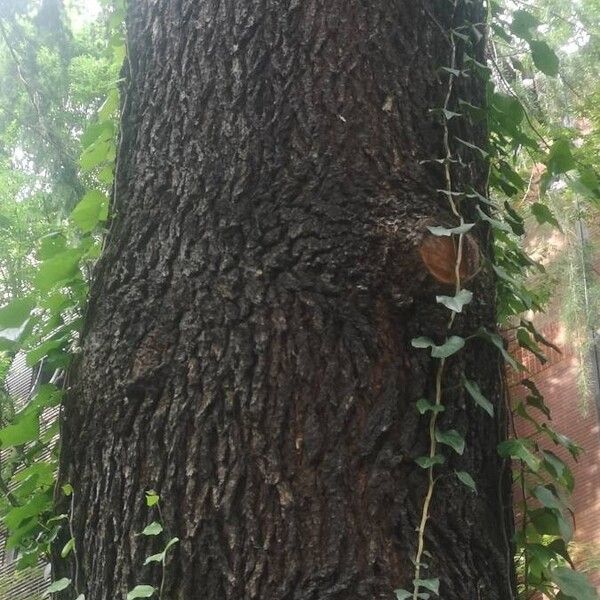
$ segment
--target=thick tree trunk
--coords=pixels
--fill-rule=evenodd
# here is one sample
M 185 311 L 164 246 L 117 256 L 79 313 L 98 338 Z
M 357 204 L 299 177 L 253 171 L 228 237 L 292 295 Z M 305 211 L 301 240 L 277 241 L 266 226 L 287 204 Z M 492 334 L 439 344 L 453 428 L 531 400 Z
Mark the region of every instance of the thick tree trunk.
M 62 475 L 75 489 L 73 525 L 76 532 L 79 586 L 90 600 L 122 598 L 135 584 L 160 582 L 160 568 L 142 565 L 145 556 L 161 549 L 156 539 L 135 536 L 154 515 L 144 504 L 144 491 L 152 487 L 161 493 L 166 528 L 182 540 L 168 560 L 163 598 L 171 600 L 392 600 L 394 589 L 411 585 L 418 523 L 426 489 L 426 473 L 413 462 L 428 449 L 427 420 L 414 409 L 417 399 L 432 396 L 437 361 L 410 346 L 415 335 L 444 336 L 448 312 L 435 303 L 435 294 L 452 292 L 429 273 L 418 252 L 428 225 L 451 223 L 440 164 L 421 162 L 444 155 L 443 127 L 433 109 L 443 105 L 449 77 L 439 68 L 450 63 L 449 29 L 483 21 L 480 1 L 460 2 L 454 16 L 451 2 L 426 0 L 131 0 L 128 14 L 130 78 L 125 102 L 114 223 L 93 286 L 81 360 L 71 398 L 65 409 Z M 440 576 L 443 600 L 505 600 L 511 597 L 508 491 L 495 446 L 503 434 L 500 366 L 495 350 L 471 340 L 466 351 L 450 360 L 444 381 L 446 410 L 440 424 L 465 432 L 468 447 L 462 457 L 448 455 L 435 491 L 426 538 L 430 566 L 427 576 Z M 469 282 L 476 298 L 455 324 L 455 332 L 466 336 L 481 325 L 494 326 L 494 283 L 484 267 Z M 484 188 L 486 167 L 465 145 L 459 150 L 465 164 L 455 168 L 456 187 Z M 465 399 L 458 378 L 463 368 L 497 406 L 495 422 Z M 483 84 L 473 76 L 460 80 L 456 95 L 476 105 L 483 104 Z M 451 134 L 483 145 L 486 131 L 453 118 Z M 479 484 L 475 496 L 452 476 L 453 469 L 469 470 Z M 488 253 L 487 232 L 477 226 L 470 246 Z

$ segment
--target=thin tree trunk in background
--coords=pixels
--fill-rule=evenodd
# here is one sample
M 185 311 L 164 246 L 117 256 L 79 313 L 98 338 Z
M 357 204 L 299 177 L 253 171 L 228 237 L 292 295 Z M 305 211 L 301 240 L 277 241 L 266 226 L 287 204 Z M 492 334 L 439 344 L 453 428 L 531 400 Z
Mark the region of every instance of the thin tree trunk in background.
M 482 2 L 460 2 L 455 15 L 447 0 L 278 0 L 131 0 L 128 15 L 130 75 L 126 94 L 113 226 L 93 284 L 82 356 L 69 402 L 64 408 L 62 478 L 75 488 L 74 514 L 80 582 L 88 600 L 115 600 L 138 583 L 160 584 L 160 567 L 142 566 L 145 555 L 162 550 L 158 540 L 133 535 L 156 516 L 144 503 L 144 491 L 153 487 L 161 494 L 166 528 L 181 540 L 168 561 L 163 600 L 393 600 L 395 588 L 409 587 L 427 476 L 413 461 L 428 449 L 427 419 L 414 408 L 418 398 L 432 397 L 437 361 L 409 344 L 414 336 L 444 337 L 448 313 L 435 302 L 435 294 L 453 292 L 430 274 L 418 254 L 429 225 L 452 224 L 440 165 L 420 162 L 444 155 L 442 123 L 431 109 L 443 106 L 449 80 L 440 67 L 450 64 L 449 29 L 484 20 Z M 435 491 L 426 538 L 431 576 L 440 576 L 443 600 L 508 600 L 511 587 L 509 487 L 495 447 L 504 434 L 500 364 L 495 350 L 471 340 L 466 351 L 450 360 L 444 381 L 446 409 L 440 426 L 465 432 L 468 447 L 462 457 L 449 454 Z M 494 279 L 486 267 L 469 284 L 476 298 L 453 328 L 465 337 L 482 325 L 494 327 Z M 457 189 L 473 186 L 484 192 L 486 168 L 475 153 L 462 146 L 463 165 L 454 174 Z M 459 378 L 463 368 L 496 405 L 495 421 L 465 399 Z M 474 76 L 460 80 L 456 95 L 478 106 L 484 102 L 483 83 Z M 451 134 L 484 146 L 486 130 L 453 118 Z M 468 470 L 478 483 L 476 496 L 453 476 L 453 469 Z M 471 246 L 489 254 L 489 233 L 477 226 Z

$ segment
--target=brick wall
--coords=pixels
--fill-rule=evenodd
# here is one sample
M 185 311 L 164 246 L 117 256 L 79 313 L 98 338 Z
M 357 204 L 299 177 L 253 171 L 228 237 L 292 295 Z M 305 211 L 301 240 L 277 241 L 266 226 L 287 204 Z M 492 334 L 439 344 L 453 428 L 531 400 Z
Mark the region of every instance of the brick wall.
M 511 343 L 512 351 L 529 370 L 528 377 L 534 381 L 544 396 L 546 402 L 552 413 L 552 426 L 558 431 L 566 435 L 582 447 L 584 451 L 577 464 L 563 448 L 557 448 L 549 441 L 544 443 L 569 464 L 575 476 L 575 488 L 572 498 L 575 549 L 574 556 L 581 569 L 590 569 L 590 564 L 596 563 L 596 567 L 587 572 L 591 579 L 600 591 L 600 416 L 598 408 L 598 393 L 587 403 L 587 407 L 582 406 L 578 384 L 578 375 L 582 365 L 571 343 L 569 332 L 558 322 L 546 320 L 540 330 L 543 335 L 558 346 L 562 353 L 551 350 L 547 352 L 548 362 L 542 365 L 531 353 L 522 350 Z M 518 383 L 519 379 L 513 372 L 509 379 L 514 403 L 527 393 Z M 532 424 L 518 418 L 515 423 L 518 435 L 528 435 L 532 433 Z

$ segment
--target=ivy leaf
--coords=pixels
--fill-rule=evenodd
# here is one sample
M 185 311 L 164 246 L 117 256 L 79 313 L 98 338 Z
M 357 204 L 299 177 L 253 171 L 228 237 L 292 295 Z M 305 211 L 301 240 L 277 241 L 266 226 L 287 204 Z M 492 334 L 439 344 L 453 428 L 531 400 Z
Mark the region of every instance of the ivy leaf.
M 462 116 L 461 113 L 455 112 L 444 108 L 443 107 L 442 112 L 446 120 L 450 120 L 454 117 L 458 117 Z
M 443 345 L 437 346 L 430 338 L 424 337 L 414 338 L 411 343 L 414 348 L 431 348 L 431 356 L 435 358 L 447 358 L 462 349 L 465 345 L 465 341 L 462 337 L 456 336 L 450 336 Z
M 483 159 L 486 159 L 489 155 L 489 153 L 485 150 L 476 145 L 461 138 L 457 137 L 455 139 L 464 145 L 471 149 L 476 151 L 480 154 Z
M 57 283 L 71 279 L 79 273 L 79 264 L 82 254 L 82 249 L 68 249 L 41 263 L 35 278 L 35 285 L 38 290 L 43 293 L 48 292 Z
M 93 230 L 99 222 L 106 220 L 108 215 L 108 197 L 100 191 L 94 190 L 89 190 L 83 197 L 73 210 L 70 216 L 71 220 L 76 224 L 83 233 L 87 233 Z
M 459 77 L 461 73 L 461 71 L 457 69 L 445 66 L 441 67 L 441 70 L 446 72 L 455 77 Z
M 62 591 L 69 587 L 71 584 L 71 579 L 67 578 L 61 578 L 50 585 L 46 591 L 45 596 Z
M 532 39 L 532 34 L 531 30 L 537 28 L 540 24 L 539 20 L 529 12 L 525 10 L 517 10 L 512 13 L 512 22 L 510 26 L 511 32 L 518 37 L 528 41 Z
M 567 436 L 558 432 L 546 423 L 542 423 L 538 430 L 546 434 L 554 443 L 566 448 L 576 462 L 582 450 L 582 448 Z
M 115 87 L 110 90 L 103 104 L 98 110 L 97 114 L 100 121 L 105 121 L 111 118 L 114 114 L 118 107 L 119 103 L 119 90 Z
M 436 296 L 436 301 L 455 313 L 461 313 L 464 306 L 470 303 L 473 297 L 473 293 L 471 291 L 463 289 L 454 296 Z
M 533 489 L 533 494 L 538 500 L 541 504 L 547 508 L 554 509 L 562 512 L 563 508 L 562 504 L 554 494 L 548 488 L 544 486 L 538 485 Z
M 452 448 L 457 454 L 461 455 L 464 453 L 465 445 L 465 441 L 463 436 L 459 432 L 454 429 L 443 432 L 436 429 L 435 435 L 435 439 L 440 443 L 448 446 Z
M 570 141 L 563 137 L 556 140 L 551 146 L 546 163 L 548 171 L 551 175 L 556 175 L 565 173 L 575 168 L 576 164 L 571 150 Z
M 530 448 L 531 443 L 523 439 L 518 438 L 506 440 L 498 444 L 497 449 L 500 456 L 506 458 L 513 458 L 521 460 L 527 464 L 527 465 L 532 471 L 537 472 L 541 465 L 541 461 L 538 457 L 534 455 Z
M 28 352 L 26 356 L 26 364 L 29 366 L 35 366 L 41 359 L 45 357 L 54 350 L 62 349 L 68 340 L 68 336 L 63 336 L 57 339 L 50 339 L 43 342 Z
M 138 598 L 150 598 L 155 594 L 156 590 L 153 586 L 147 585 L 137 585 L 134 589 L 128 592 L 126 599 L 129 600 L 134 600 Z
M 477 205 L 476 209 L 481 219 L 487 222 L 494 228 L 498 230 L 503 231 L 507 233 L 512 233 L 512 228 L 508 224 L 493 218 L 488 215 Z
M 428 456 L 422 456 L 415 459 L 415 461 L 421 468 L 426 469 L 430 468 L 434 466 L 443 464 L 445 461 L 445 457 L 441 455 L 436 455 L 432 457 Z
M 154 562 L 163 562 L 170 548 L 172 547 L 180 541 L 178 537 L 173 537 L 175 538 L 170 539 L 162 552 L 152 555 L 146 558 L 144 565 Z
M 396 600 L 407 600 L 411 598 L 412 598 L 413 594 L 403 589 L 398 589 L 394 591 L 394 592 L 396 596 Z
M 476 483 L 472 477 L 468 472 L 464 471 L 455 471 L 455 473 L 460 482 L 470 489 L 475 493 L 477 493 Z
M 543 450 L 542 455 L 544 459 L 543 466 L 548 473 L 558 482 L 562 485 L 571 493 L 574 487 L 574 478 L 572 472 L 562 459 L 552 452 L 548 450 Z
M 430 579 L 416 579 L 412 582 L 416 589 L 423 588 L 427 589 L 435 594 L 439 594 L 439 586 L 440 582 L 439 578 L 432 578 Z
M 155 521 L 145 527 L 143 531 L 138 535 L 151 536 L 155 536 L 160 534 L 164 530 L 161 524 Z
M 463 384 L 468 393 L 478 406 L 480 406 L 490 417 L 494 417 L 494 408 L 492 404 L 482 393 L 480 389 L 478 384 L 463 377 Z
M 464 111 L 473 121 L 478 122 L 482 121 L 487 118 L 487 113 L 485 109 L 481 107 L 472 104 L 463 100 L 459 99 L 459 105 Z
M 158 504 L 160 499 L 160 497 L 154 490 L 150 490 L 146 492 L 146 503 L 148 507 L 152 507 Z
M 428 230 L 434 235 L 440 237 L 445 236 L 460 235 L 464 234 L 468 232 L 474 227 L 475 223 L 465 223 L 461 225 L 453 228 L 447 228 L 439 226 L 427 227 Z
M 529 43 L 534 64 L 540 71 L 549 76 L 554 76 L 558 75 L 560 62 L 558 57 L 549 45 L 545 41 L 531 40 Z
M 62 558 L 66 558 L 74 548 L 75 540 L 71 537 L 67 543 L 66 543 L 61 552 L 61 556 Z
M 0 338 L 12 342 L 17 341 L 21 336 L 25 330 L 29 321 L 30 315 L 36 303 L 30 298 L 18 298 L 12 301 L 0 309 Z
M 152 555 L 147 557 L 144 562 L 144 566 L 149 564 L 153 562 L 162 562 L 165 556 L 165 552 L 164 551 L 157 554 Z
M 476 335 L 486 340 L 498 348 L 507 363 L 516 371 L 521 370 L 521 371 L 526 370 L 524 366 L 516 361 L 508 352 L 505 347 L 503 339 L 498 334 L 490 332 L 486 328 L 481 328 Z M 495 268 L 496 272 L 499 271 Z
M 115 146 L 112 139 L 100 139 L 86 148 L 81 155 L 80 160 L 80 166 L 83 171 L 90 171 L 99 165 L 105 162 L 114 160 L 115 156 Z
M 47 489 L 37 493 L 28 499 L 27 503 L 21 506 L 17 506 L 10 509 L 3 518 L 4 524 L 13 532 L 26 521 L 32 517 L 36 517 L 49 509 L 52 505 L 52 489 Z M 10 540 L 6 546 L 9 547 Z
M 422 415 L 429 411 L 437 413 L 441 413 L 446 409 L 442 404 L 436 405 L 431 403 L 426 399 L 419 399 L 416 404 L 416 407 L 419 413 Z
M 33 410 L 25 411 L 14 423 L 9 425 L 0 430 L 0 448 L 7 448 L 17 446 L 31 441 L 37 439 L 39 432 L 39 421 L 37 412 Z
M 575 571 L 567 567 L 559 567 L 552 569 L 550 573 L 552 581 L 556 584 L 565 596 L 579 600 L 598 600 L 599 596 L 595 589 L 590 583 L 584 574 Z
M 531 205 L 531 211 L 534 216 L 539 224 L 543 224 L 547 223 L 562 231 L 562 229 L 558 221 L 548 206 L 540 202 L 536 202 Z

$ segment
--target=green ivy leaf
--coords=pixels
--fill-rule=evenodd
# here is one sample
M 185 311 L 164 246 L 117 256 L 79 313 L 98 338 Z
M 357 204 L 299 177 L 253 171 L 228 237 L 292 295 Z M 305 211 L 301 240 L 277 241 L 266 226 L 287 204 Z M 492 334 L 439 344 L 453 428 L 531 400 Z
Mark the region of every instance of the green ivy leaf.
M 396 600 L 407 600 L 411 598 L 412 598 L 413 594 L 403 589 L 397 589 L 396 591 L 395 589 Z
M 512 228 L 508 224 L 501 221 L 493 218 L 488 215 L 477 205 L 476 209 L 481 219 L 487 222 L 495 229 L 502 231 L 506 233 L 512 233 Z
M 439 226 L 427 227 L 428 230 L 434 235 L 439 237 L 443 236 L 462 235 L 467 233 L 474 227 L 475 223 L 465 223 L 461 225 L 453 228 L 447 228 Z
M 547 163 L 547 168 L 550 175 L 557 175 L 565 173 L 575 168 L 576 164 L 571 150 L 571 146 L 569 140 L 565 138 L 560 138 L 555 140 L 550 149 L 546 163 Z
M 43 342 L 28 352 L 26 356 L 26 362 L 28 366 L 34 366 L 43 358 L 49 355 L 50 351 L 61 349 L 63 348 L 68 340 L 68 336 L 63 336 L 56 339 L 50 339 Z
M 525 10 L 517 10 L 512 13 L 512 22 L 510 26 L 511 32 L 516 36 L 528 41 L 532 40 L 532 29 L 536 29 L 540 24 L 539 20 L 529 12 Z
M 470 303 L 473 297 L 473 293 L 469 290 L 463 289 L 454 296 L 436 296 L 436 301 L 455 313 L 461 313 L 464 306 Z
M 45 596 L 62 591 L 68 588 L 71 584 L 71 579 L 67 578 L 61 578 L 50 585 L 44 594 Z
M 150 524 L 144 528 L 140 535 L 149 536 L 155 536 L 160 534 L 164 530 L 161 524 L 155 521 Z
M 36 411 L 32 410 L 27 410 L 19 417 L 17 417 L 16 422 L 7 426 L 0 430 L 0 448 L 7 448 L 17 446 L 31 441 L 37 439 L 39 432 L 39 419 Z
M 158 553 L 147 557 L 144 562 L 144 566 L 154 562 L 162 562 L 165 556 L 165 551 Z
M 435 439 L 440 443 L 451 447 L 457 454 L 461 455 L 464 453 L 465 445 L 465 439 L 459 432 L 454 429 L 451 429 L 446 431 L 436 430 L 435 433 Z
M 461 113 L 455 112 L 444 108 L 443 107 L 442 112 L 446 120 L 450 120 L 455 117 L 462 117 Z
M 440 582 L 439 578 L 432 578 L 430 579 L 416 579 L 412 582 L 416 589 L 423 588 L 427 589 L 435 594 L 439 594 L 439 586 Z
M 478 152 L 484 160 L 485 159 L 489 156 L 489 153 L 485 150 L 476 145 L 461 138 L 457 137 L 455 137 L 456 140 L 467 147 Z
M 416 404 L 416 407 L 419 413 L 422 415 L 429 411 L 439 413 L 443 412 L 446 408 L 440 404 L 436 405 L 431 403 L 426 399 L 419 399 Z
M 533 490 L 533 494 L 535 498 L 537 498 L 540 503 L 547 508 L 555 509 L 562 512 L 563 508 L 563 505 L 550 489 L 544 486 L 538 485 Z
M 525 367 L 514 359 L 505 348 L 503 339 L 497 334 L 491 332 L 484 328 L 482 328 L 478 331 L 477 335 L 494 345 L 501 353 L 505 361 L 515 370 L 525 370 Z M 494 270 L 499 274 L 499 270 L 495 266 Z
M 547 223 L 558 229 L 559 231 L 563 231 L 558 221 L 548 206 L 540 202 L 536 202 L 531 205 L 531 211 L 534 216 L 539 224 L 543 224 Z
M 457 477 L 461 483 L 470 489 L 475 493 L 477 493 L 476 483 L 472 477 L 468 472 L 464 471 L 454 471 Z
M 24 332 L 29 322 L 31 312 L 36 303 L 29 297 L 19 298 L 12 301 L 0 309 L 0 338 L 10 342 L 14 342 L 18 340 Z
M 550 573 L 552 581 L 556 584 L 565 596 L 578 600 L 598 600 L 598 593 L 588 580 L 584 574 L 575 571 L 567 567 L 558 566 L 552 569 Z
M 113 161 L 115 157 L 115 146 L 112 139 L 99 139 L 91 145 L 86 148 L 81 155 L 80 160 L 80 165 L 82 170 L 88 172 L 103 163 L 109 161 Z
M 74 548 L 75 542 L 74 538 L 70 538 L 69 540 L 64 546 L 61 552 L 61 556 L 62 558 L 66 558 Z
M 119 105 L 119 90 L 115 87 L 110 90 L 103 104 L 98 110 L 98 117 L 100 121 L 105 121 L 113 117 Z
M 168 551 L 171 548 L 175 545 L 180 541 L 178 537 L 172 537 L 166 545 L 164 550 L 165 556 Z
M 441 70 L 447 73 L 448 73 L 454 77 L 459 77 L 461 73 L 461 71 L 457 69 L 450 67 L 444 66 L 440 68 L 442 69 Z
M 82 254 L 81 249 L 69 249 L 56 255 L 40 264 L 38 271 L 35 278 L 35 285 L 38 290 L 43 293 L 49 292 L 55 284 L 69 280 L 76 276 L 79 271 L 79 264 Z
M 482 393 L 477 383 L 469 380 L 463 377 L 463 384 L 465 388 L 471 397 L 475 402 L 480 407 L 487 412 L 490 417 L 494 417 L 494 408 L 492 404 Z
M 434 466 L 443 464 L 445 461 L 445 457 L 442 455 L 436 455 L 432 457 L 428 456 L 422 456 L 415 459 L 415 461 L 422 469 L 427 469 Z
M 158 504 L 160 500 L 160 497 L 154 490 L 150 490 L 146 492 L 146 503 L 148 507 L 152 507 Z
M 17 506 L 10 509 L 3 519 L 5 525 L 12 531 L 16 530 L 25 521 L 37 516 L 46 511 L 52 506 L 52 489 L 41 491 L 30 497 L 27 503 L 21 506 Z
M 153 586 L 147 585 L 137 585 L 134 589 L 128 592 L 127 596 L 127 600 L 134 600 L 138 598 L 150 598 L 155 594 L 156 590 Z
M 95 228 L 99 222 L 107 220 L 108 214 L 108 207 L 109 201 L 107 196 L 102 192 L 95 190 L 89 190 L 83 197 L 73 210 L 70 216 L 72 222 L 76 224 L 83 233 L 91 232 Z
M 545 41 L 531 40 L 529 43 L 534 64 L 540 71 L 549 76 L 554 76 L 558 75 L 560 62 L 558 57 L 553 50 Z
M 497 450 L 501 457 L 519 459 L 526 463 L 527 465 L 532 471 L 537 472 L 541 465 L 541 460 L 531 452 L 531 443 L 527 440 L 518 438 L 506 440 L 498 444 Z
M 425 337 L 414 338 L 411 343 L 412 343 L 413 347 L 422 349 L 431 348 L 431 356 L 435 358 L 447 358 L 462 349 L 465 345 L 465 341 L 462 337 L 456 336 L 450 336 L 445 343 L 439 346 L 435 345 L 433 341 L 429 338 Z
M 167 543 L 163 551 L 159 553 L 150 556 L 145 559 L 144 565 L 154 562 L 163 562 L 170 548 L 179 542 L 179 538 L 174 537 Z

